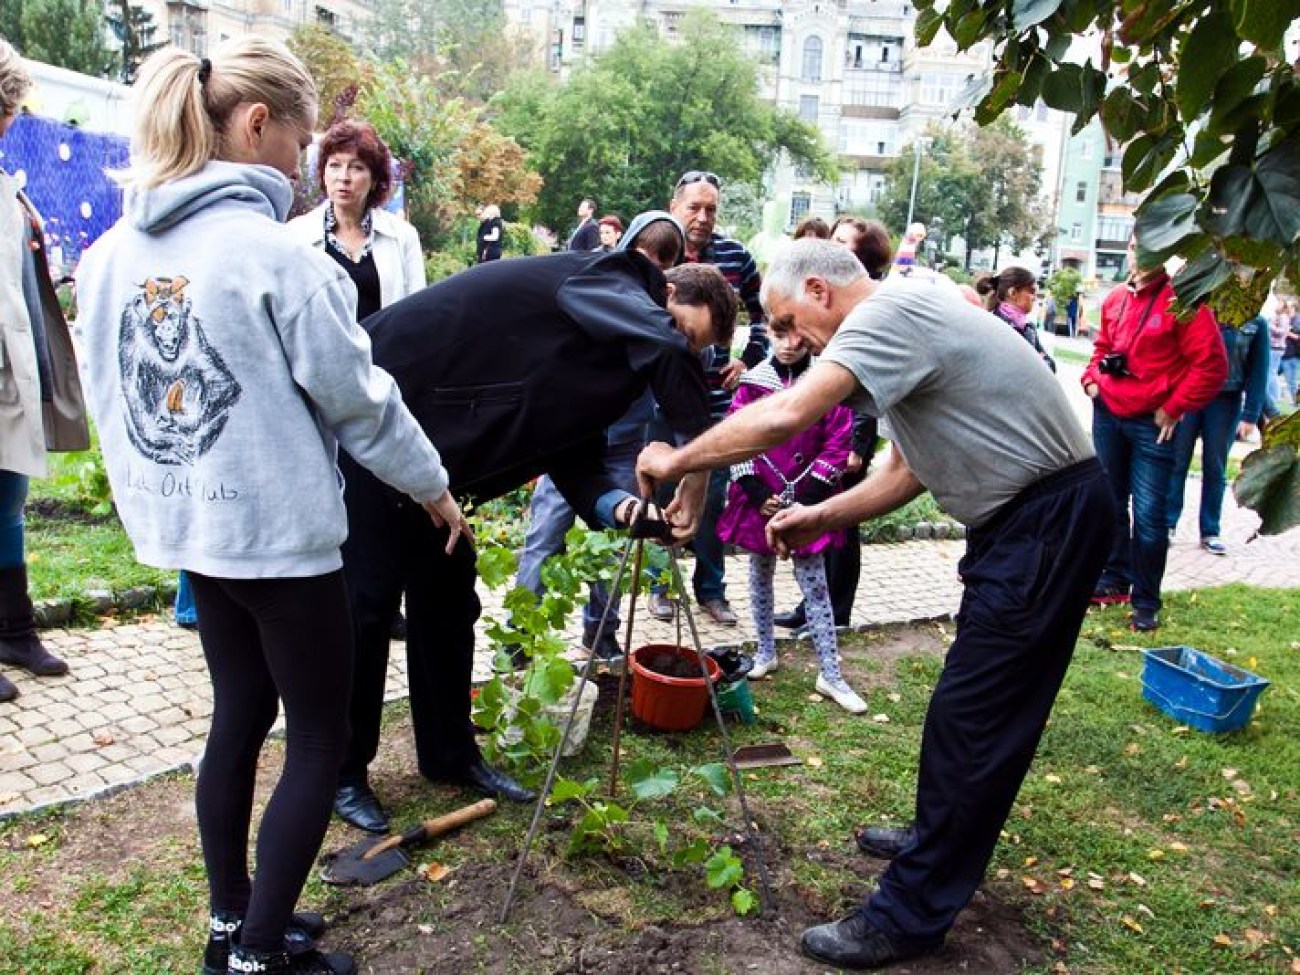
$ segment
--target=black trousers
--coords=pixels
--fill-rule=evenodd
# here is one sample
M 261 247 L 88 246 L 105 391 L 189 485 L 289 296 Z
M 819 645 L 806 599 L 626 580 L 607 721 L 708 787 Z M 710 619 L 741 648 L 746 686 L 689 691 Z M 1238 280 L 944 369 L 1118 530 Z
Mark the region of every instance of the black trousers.
M 1108 481 L 1098 461 L 1091 459 L 1043 478 L 1006 504 L 989 523 L 971 532 L 959 570 L 964 584 L 956 634 L 930 702 L 923 731 L 916 797 L 916 840 L 893 860 L 864 909 L 867 918 L 903 947 L 937 947 L 982 880 L 999 835 L 1030 764 L 1069 663 L 1092 592 L 1107 557 L 1116 511 Z
M 340 760 L 348 735 L 346 716 L 352 665 L 351 625 L 342 573 L 336 571 L 320 577 L 273 579 L 220 579 L 189 573 L 201 621 L 200 638 L 213 684 L 214 700 L 212 724 L 197 780 L 196 805 L 212 910 L 244 915 L 243 944 L 258 951 L 279 949 L 293 909 L 319 851 L 329 820 Z M 263 814 L 257 837 L 257 872 L 254 880 L 248 872 L 248 845 L 258 758 L 282 700 L 286 719 L 285 764 Z
M 349 535 L 342 552 L 355 633 L 355 658 L 350 715 L 352 734 L 339 776 L 341 785 L 366 783 L 367 768 L 377 753 L 392 619 L 405 592 L 407 627 L 406 648 L 411 712 L 419 771 L 430 779 L 456 775 L 480 755 L 469 714 L 474 645 L 474 625 L 482 610 L 475 589 L 475 555 L 471 545 L 462 539 L 450 557 L 444 553 L 448 529 L 436 527 L 422 507 L 386 486 L 342 453 L 339 465 L 345 477 Z

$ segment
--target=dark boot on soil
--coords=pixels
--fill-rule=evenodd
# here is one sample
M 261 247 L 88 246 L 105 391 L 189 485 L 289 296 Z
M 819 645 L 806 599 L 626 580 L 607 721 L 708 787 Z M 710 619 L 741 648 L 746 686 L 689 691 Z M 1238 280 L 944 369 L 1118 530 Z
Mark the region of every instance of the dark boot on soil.
M 210 933 L 203 960 L 203 975 L 225 975 L 228 971 L 228 961 L 233 940 L 242 927 L 243 916 L 232 913 L 215 913 L 210 916 Z M 300 912 L 292 915 L 285 933 L 285 949 L 291 955 L 298 955 L 314 949 L 316 942 L 324 932 L 326 927 L 324 919 L 320 914 L 312 912 Z
M 915 949 L 901 947 L 868 921 L 859 910 L 838 921 L 806 929 L 801 937 L 801 946 L 805 954 L 820 961 L 845 969 L 871 969 L 883 967 L 899 961 L 930 953 L 938 947 Z
M 885 827 L 865 827 L 856 834 L 856 841 L 860 851 L 874 857 L 885 859 L 893 859 L 916 839 L 916 831 L 914 825 L 901 828 Z
M 313 948 L 295 954 L 283 949 L 271 952 L 259 952 L 250 950 L 236 943 L 231 945 L 226 972 L 230 975 L 355 975 L 357 968 L 351 955 L 341 952 L 321 952 Z
M 32 604 L 28 594 L 27 574 L 25 565 L 0 569 L 0 662 L 25 669 L 37 676 L 55 676 L 65 674 L 69 671 L 66 663 L 48 652 L 36 635 Z
M 2 674 L 0 674 L 0 703 L 10 702 L 19 696 L 19 692 L 16 686 Z

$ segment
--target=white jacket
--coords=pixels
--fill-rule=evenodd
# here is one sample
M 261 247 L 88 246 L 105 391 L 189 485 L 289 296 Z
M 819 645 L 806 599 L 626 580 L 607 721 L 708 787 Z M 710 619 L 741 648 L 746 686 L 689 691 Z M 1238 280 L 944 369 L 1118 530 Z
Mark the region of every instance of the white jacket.
M 381 307 L 385 307 L 426 286 L 426 279 L 423 256 L 417 231 L 409 222 L 386 210 L 372 208 L 371 212 L 374 234 L 373 255 L 381 286 Z M 324 217 L 326 204 L 322 204 L 310 211 L 290 221 L 288 227 L 303 242 L 322 251 L 325 245 Z

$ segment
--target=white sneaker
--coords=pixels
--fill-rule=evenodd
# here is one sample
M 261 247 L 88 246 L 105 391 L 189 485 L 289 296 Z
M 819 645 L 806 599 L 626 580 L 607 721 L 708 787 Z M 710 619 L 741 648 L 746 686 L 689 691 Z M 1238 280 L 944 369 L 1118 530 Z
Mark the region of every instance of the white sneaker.
M 832 682 L 823 675 L 819 674 L 815 687 L 816 692 L 834 701 L 847 711 L 853 714 L 865 713 L 868 709 L 867 705 L 842 678 Z
M 762 678 L 778 669 L 779 662 L 777 657 L 774 653 L 770 658 L 765 659 L 761 657 L 757 658 L 753 666 L 746 677 L 749 679 L 758 679 Z

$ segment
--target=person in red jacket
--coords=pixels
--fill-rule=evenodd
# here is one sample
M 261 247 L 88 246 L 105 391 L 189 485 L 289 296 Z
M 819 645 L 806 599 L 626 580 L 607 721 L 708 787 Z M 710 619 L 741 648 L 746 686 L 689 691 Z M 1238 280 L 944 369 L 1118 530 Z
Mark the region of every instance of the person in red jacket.
M 1152 632 L 1159 626 L 1160 592 L 1167 556 L 1166 497 L 1175 459 L 1173 432 L 1180 418 L 1212 401 L 1228 374 L 1225 348 L 1212 312 L 1203 306 L 1187 321 L 1179 322 L 1170 310 L 1175 295 L 1164 267 L 1142 268 L 1137 265 L 1135 239 L 1130 238 L 1128 249 L 1129 283 L 1112 291 L 1103 302 L 1092 358 L 1082 377 L 1083 390 L 1094 401 L 1093 438 L 1097 455 L 1106 470 L 1119 511 L 1128 511 L 1131 496 L 1131 518 L 1119 517 L 1110 556 L 1093 595 L 1094 604 L 1132 602 L 1132 629 Z

